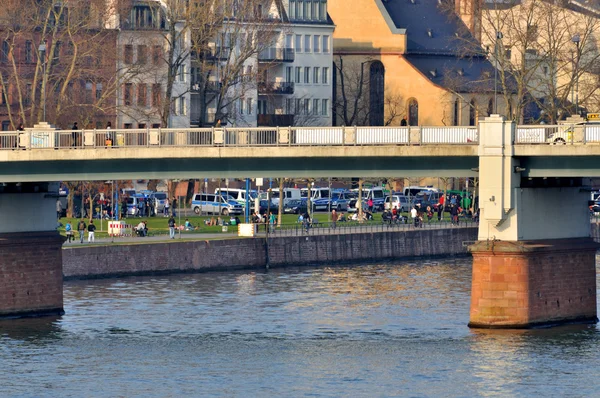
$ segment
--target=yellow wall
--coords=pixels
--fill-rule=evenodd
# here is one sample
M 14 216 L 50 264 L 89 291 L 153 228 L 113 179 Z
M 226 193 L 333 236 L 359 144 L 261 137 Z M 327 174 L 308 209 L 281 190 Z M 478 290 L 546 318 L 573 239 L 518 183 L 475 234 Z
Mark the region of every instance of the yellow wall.
M 392 33 L 387 23 L 374 0 L 328 0 L 328 11 L 336 26 L 334 34 L 334 51 L 395 51 L 404 52 L 406 45 L 406 36 Z
M 393 33 L 376 3 L 377 0 L 329 0 L 329 12 L 336 26 L 334 33 L 334 62 L 342 56 L 347 64 L 363 62 L 370 59 L 382 61 L 385 68 L 385 85 L 386 93 L 393 93 L 401 97 L 404 103 L 403 113 L 407 115 L 408 99 L 415 98 L 419 103 L 419 125 L 454 125 L 453 103 L 457 96 L 449 91 L 436 85 L 403 58 L 406 47 L 406 35 Z M 469 125 L 469 103 L 473 96 L 472 94 L 461 95 L 460 125 Z M 491 94 L 475 95 L 479 116 L 487 116 L 487 104 Z M 392 124 L 399 125 L 401 117 Z M 386 103 L 386 115 L 388 111 Z

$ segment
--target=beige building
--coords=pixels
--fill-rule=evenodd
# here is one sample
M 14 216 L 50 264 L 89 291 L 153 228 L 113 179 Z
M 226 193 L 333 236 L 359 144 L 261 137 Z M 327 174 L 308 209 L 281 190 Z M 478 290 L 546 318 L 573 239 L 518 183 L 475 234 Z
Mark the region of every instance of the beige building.
M 486 57 L 472 53 L 465 57 L 459 56 L 465 52 L 458 37 L 468 29 L 452 11 L 444 10 L 437 0 L 407 0 L 403 1 L 361 0 L 329 0 L 329 12 L 336 27 L 334 34 L 334 52 L 335 74 L 334 125 L 360 124 L 381 125 L 398 125 L 405 116 L 410 125 L 475 125 L 478 118 L 494 112 L 494 69 Z M 498 95 L 498 112 L 502 114 L 504 107 L 502 97 Z
M 600 111 L 600 69 L 598 65 L 600 54 L 597 43 L 600 39 L 600 5 L 593 1 L 550 2 L 543 0 L 514 0 L 507 2 L 486 1 L 479 14 L 481 29 L 478 33 L 483 47 L 488 48 L 493 57 L 497 56 L 499 67 L 514 77 L 516 84 L 524 88 L 521 92 L 531 95 L 532 99 L 525 98 L 522 102 L 530 103 L 530 112 L 525 111 L 525 121 L 561 119 L 570 114 L 581 113 L 583 109 L 593 112 Z

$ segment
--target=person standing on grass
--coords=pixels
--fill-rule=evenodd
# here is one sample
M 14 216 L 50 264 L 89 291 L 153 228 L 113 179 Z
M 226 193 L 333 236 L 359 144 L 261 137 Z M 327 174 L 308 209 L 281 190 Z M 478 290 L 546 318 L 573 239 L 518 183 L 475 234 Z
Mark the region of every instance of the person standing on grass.
M 171 216 L 168 221 L 169 231 L 169 235 L 171 239 L 174 239 L 175 235 L 175 220 L 173 216 Z
M 78 224 L 78 231 L 80 239 L 80 243 L 83 243 L 84 239 L 84 234 L 87 226 L 83 219 L 82 218 Z
M 57 199 L 56 203 L 57 219 L 60 219 L 62 214 L 62 202 L 61 204 L 60 199 Z
M 96 228 L 94 224 L 93 225 L 93 220 L 90 220 L 90 224 L 87 226 L 88 234 L 88 242 L 91 243 L 95 242 L 95 232 Z

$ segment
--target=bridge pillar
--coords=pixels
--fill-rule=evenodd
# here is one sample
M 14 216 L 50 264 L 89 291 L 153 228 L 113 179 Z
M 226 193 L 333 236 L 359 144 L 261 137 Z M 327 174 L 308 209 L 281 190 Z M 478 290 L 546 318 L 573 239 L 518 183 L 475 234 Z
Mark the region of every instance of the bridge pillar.
M 57 231 L 56 202 L 58 195 L 58 183 L 32 183 L 30 184 L 8 184 L 0 187 L 0 271 L 0 317 L 14 317 L 56 315 L 63 314 L 62 244 L 64 240 Z
M 525 171 L 513 154 L 514 123 L 505 121 L 499 116 L 493 115 L 480 122 L 479 170 L 480 180 L 479 200 L 481 211 L 478 242 L 470 247 L 473 258 L 473 275 L 469 326 L 487 328 L 521 328 L 568 323 L 597 322 L 595 254 L 598 246 L 590 237 L 589 212 L 587 205 L 588 193 L 585 188 L 586 180 L 579 178 L 563 179 L 555 178 L 539 179 L 521 178 L 521 172 Z

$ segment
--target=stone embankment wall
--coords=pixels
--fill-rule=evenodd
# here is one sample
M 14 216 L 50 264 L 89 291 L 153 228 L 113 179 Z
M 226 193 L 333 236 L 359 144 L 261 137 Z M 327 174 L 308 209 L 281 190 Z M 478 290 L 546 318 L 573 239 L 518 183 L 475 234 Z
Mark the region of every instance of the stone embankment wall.
M 67 279 L 177 272 L 213 271 L 258 268 L 264 268 L 268 260 L 271 267 L 289 265 L 312 264 L 323 264 L 405 258 L 423 256 L 442 256 L 467 254 L 466 242 L 471 243 L 477 239 L 477 227 L 473 228 L 458 228 L 339 235 L 319 235 L 269 238 L 268 249 L 264 238 L 235 239 L 202 241 L 178 241 L 150 244 L 92 246 L 80 248 L 70 247 L 63 250 L 63 275 Z
M 592 237 L 596 242 L 600 243 L 600 223 L 596 222 L 592 222 L 594 223 L 591 223 L 591 235 Z

